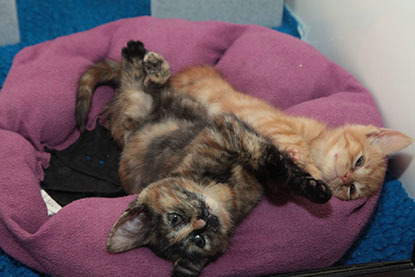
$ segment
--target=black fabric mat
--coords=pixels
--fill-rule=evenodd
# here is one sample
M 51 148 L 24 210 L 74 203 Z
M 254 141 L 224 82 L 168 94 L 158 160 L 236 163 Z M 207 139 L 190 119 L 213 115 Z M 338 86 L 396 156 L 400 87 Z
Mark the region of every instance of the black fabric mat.
M 120 151 L 113 141 L 109 133 L 104 127 L 97 123 L 96 128 L 92 131 L 85 131 L 76 142 L 66 149 L 62 151 L 48 150 L 51 154 L 50 166 L 45 170 L 45 178 L 41 185 L 44 190 L 57 202 L 62 206 L 80 198 L 91 197 L 117 197 L 125 195 L 120 186 L 118 174 L 118 170 Z

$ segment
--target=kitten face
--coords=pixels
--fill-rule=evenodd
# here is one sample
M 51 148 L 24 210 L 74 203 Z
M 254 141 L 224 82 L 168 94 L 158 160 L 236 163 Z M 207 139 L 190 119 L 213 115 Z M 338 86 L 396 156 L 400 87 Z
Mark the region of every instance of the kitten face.
M 109 235 L 107 247 L 110 252 L 123 252 L 135 247 L 148 246 L 158 255 L 174 262 L 174 272 L 189 275 L 199 275 L 205 265 L 227 250 L 229 234 L 229 230 L 223 226 L 221 216 L 208 206 L 202 188 L 189 180 L 178 178 L 168 178 L 152 184 L 142 191 L 138 198 L 134 201 L 130 205 L 113 227 Z
M 343 200 L 350 200 L 371 195 L 378 190 L 383 180 L 387 165 L 386 160 L 387 155 L 404 148 L 411 143 L 411 139 L 405 135 L 399 132 L 387 129 L 370 126 L 352 125 L 348 125 L 343 127 L 337 128 L 328 132 L 326 136 L 317 143 L 315 149 L 312 149 L 312 155 L 317 167 L 321 170 L 323 178 L 329 185 L 334 195 Z

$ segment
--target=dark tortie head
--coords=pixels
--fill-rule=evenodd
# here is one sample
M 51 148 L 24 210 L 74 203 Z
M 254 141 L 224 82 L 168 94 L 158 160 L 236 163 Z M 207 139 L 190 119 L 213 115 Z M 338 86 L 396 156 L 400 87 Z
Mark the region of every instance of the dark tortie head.
M 108 238 L 107 245 L 108 251 L 112 253 L 124 252 L 137 247 L 146 246 L 153 250 L 156 254 L 174 263 L 173 276 L 198 276 L 206 264 L 225 252 L 228 246 L 229 234 L 229 226 L 223 223 L 223 211 L 218 212 L 217 203 L 204 193 L 204 188 L 189 180 L 181 178 L 167 178 L 152 184 L 142 191 L 138 197 L 132 202 L 113 226 Z M 212 203 L 216 206 L 213 210 L 207 203 Z

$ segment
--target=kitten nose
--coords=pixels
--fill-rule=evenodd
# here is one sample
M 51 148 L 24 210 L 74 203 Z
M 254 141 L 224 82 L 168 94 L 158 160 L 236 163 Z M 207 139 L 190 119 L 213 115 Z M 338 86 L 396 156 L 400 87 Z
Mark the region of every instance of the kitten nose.
M 350 182 L 350 174 L 348 171 L 342 178 L 341 176 L 341 180 L 342 180 L 344 184 L 346 184 Z
M 206 223 L 204 220 L 200 219 L 197 219 L 193 221 L 192 225 L 195 230 L 201 229 L 205 227 Z

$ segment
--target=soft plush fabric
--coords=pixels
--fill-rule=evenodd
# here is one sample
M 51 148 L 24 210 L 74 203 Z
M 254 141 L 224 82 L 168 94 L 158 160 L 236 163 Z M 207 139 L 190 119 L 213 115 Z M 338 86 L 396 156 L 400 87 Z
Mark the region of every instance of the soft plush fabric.
M 142 40 L 148 48 L 160 53 L 168 60 L 174 72 L 193 64 L 207 63 L 215 65 L 235 87 L 262 98 L 291 113 L 310 116 L 323 120 L 332 126 L 348 122 L 381 125 L 381 117 L 369 93 L 348 73 L 328 60 L 312 47 L 294 38 L 263 27 L 237 25 L 215 22 L 191 22 L 173 19 L 164 20 L 147 17 L 141 17 L 114 22 L 85 32 L 63 37 L 24 49 L 16 57 L 0 95 L 0 186 L 2 193 L 0 197 L 0 247 L 24 263 L 38 270 L 52 275 L 73 276 L 160 276 L 171 271 L 171 263 L 157 257 L 146 247 L 115 255 L 108 254 L 105 249 L 106 238 L 112 225 L 135 196 L 112 199 L 102 198 L 88 198 L 73 202 L 49 219 L 40 195 L 39 184 L 43 177 L 43 168 L 48 166 L 49 155 L 44 152 L 44 147 L 63 149 L 75 142 L 80 135 L 75 129 L 74 106 L 77 81 L 82 71 L 93 62 L 106 58 L 120 59 L 120 50 L 130 38 Z M 326 205 L 317 205 L 300 198 L 290 199 L 279 205 L 273 205 L 265 198 L 236 230 L 227 252 L 214 263 L 207 266 L 203 272 L 206 276 L 225 275 L 249 275 L 291 271 L 329 266 L 338 260 L 352 244 L 373 212 L 379 195 L 372 198 L 346 202 L 333 198 Z M 103 104 L 111 99 L 113 93 L 107 88 L 100 88 L 95 98 L 88 128 L 93 128 L 93 122 Z
M 337 264 L 345 264 L 350 265 L 363 263 L 408 260 L 411 258 L 411 254 L 415 246 L 415 202 L 407 193 L 400 182 L 389 174 L 387 174 L 375 213 L 368 226 L 362 233 L 360 237 L 341 259 Z

